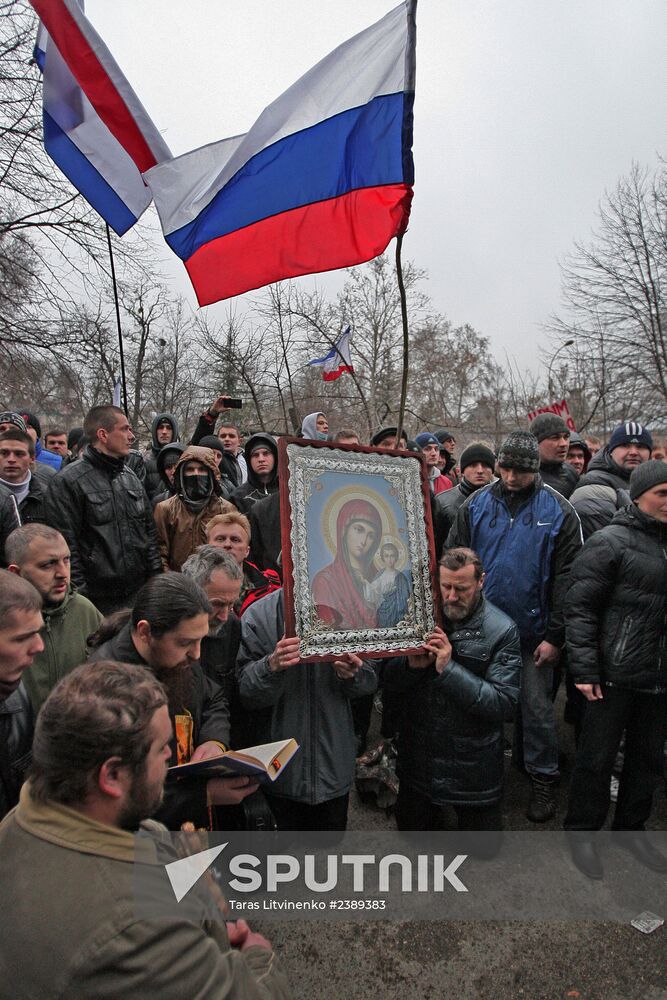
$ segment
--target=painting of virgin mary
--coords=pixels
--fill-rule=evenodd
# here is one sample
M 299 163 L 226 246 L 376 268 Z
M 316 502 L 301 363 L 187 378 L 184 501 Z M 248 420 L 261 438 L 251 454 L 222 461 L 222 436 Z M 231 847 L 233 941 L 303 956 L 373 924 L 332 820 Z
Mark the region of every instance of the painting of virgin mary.
M 338 630 L 377 628 L 377 602 L 373 600 L 371 583 L 376 574 L 373 561 L 382 537 L 382 522 L 379 512 L 370 501 L 358 498 L 347 501 L 340 509 L 336 523 L 336 552 L 333 562 L 316 573 L 312 585 L 313 601 L 319 618 Z

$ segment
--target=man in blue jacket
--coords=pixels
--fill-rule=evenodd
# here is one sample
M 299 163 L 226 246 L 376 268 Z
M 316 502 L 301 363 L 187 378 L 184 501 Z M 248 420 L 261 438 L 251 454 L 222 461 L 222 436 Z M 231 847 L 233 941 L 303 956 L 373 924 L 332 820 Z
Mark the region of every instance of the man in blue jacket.
M 565 638 L 563 607 L 571 565 L 582 544 L 580 521 L 568 500 L 543 482 L 538 473 L 540 460 L 537 440 L 532 433 L 517 431 L 510 434 L 500 447 L 497 463 L 499 480 L 473 494 L 460 508 L 447 540 L 447 547 L 467 546 L 478 553 L 486 572 L 485 595 L 516 622 L 521 639 L 522 657 L 521 699 L 514 753 L 531 778 L 532 792 L 526 816 L 535 823 L 547 822 L 555 813 L 554 786 L 559 777 L 555 716 L 552 698 L 553 675 Z

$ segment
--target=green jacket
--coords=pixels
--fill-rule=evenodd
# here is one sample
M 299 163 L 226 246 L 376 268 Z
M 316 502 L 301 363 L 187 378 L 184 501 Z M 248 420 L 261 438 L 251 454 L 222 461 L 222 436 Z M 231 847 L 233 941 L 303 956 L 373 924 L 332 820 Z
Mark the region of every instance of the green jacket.
M 99 626 L 102 616 L 95 606 L 85 597 L 70 590 L 62 603 L 54 608 L 43 608 L 43 615 L 45 624 L 40 634 L 44 642 L 44 650 L 35 657 L 31 666 L 23 672 L 23 681 L 36 715 L 52 689 L 60 679 L 77 666 L 85 662 L 88 656 L 87 639 Z
M 60 804 L 34 802 L 27 782 L 22 789 L 19 805 L 0 824 L 0 881 L 4 914 L 0 955 L 0 992 L 9 987 L 13 1000 L 169 1000 L 285 1000 L 290 994 L 273 952 L 254 946 L 242 952 L 230 947 L 224 920 L 211 918 L 210 899 L 199 908 L 199 921 L 138 913 L 134 892 L 137 865 L 134 834 L 96 821 Z M 141 864 L 162 865 L 155 848 L 152 857 L 142 852 Z M 160 825 L 148 821 L 144 826 L 160 836 Z

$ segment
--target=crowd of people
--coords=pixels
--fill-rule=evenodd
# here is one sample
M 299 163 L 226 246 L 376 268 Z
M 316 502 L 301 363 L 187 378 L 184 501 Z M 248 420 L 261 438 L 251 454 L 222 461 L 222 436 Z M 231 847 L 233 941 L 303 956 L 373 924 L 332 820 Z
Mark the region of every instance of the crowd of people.
M 244 438 L 222 395 L 201 416 L 189 442 L 182 442 L 176 417 L 159 413 L 152 422 L 150 447 L 141 454 L 124 410 L 110 405 L 91 408 L 81 428 L 42 430 L 36 415 L 21 408 L 0 413 L 0 647 L 0 818 L 0 876 L 18 926 L 34 922 L 25 898 L 26 870 L 42 872 L 52 900 L 41 914 L 93 908 L 95 943 L 86 955 L 55 930 L 60 967 L 48 961 L 31 973 L 33 995 L 55 976 L 86 981 L 89 996 L 112 996 L 108 969 L 123 968 L 129 994 L 172 996 L 168 973 L 148 986 L 132 960 L 133 950 L 154 948 L 164 960 L 170 953 L 157 928 L 111 933 L 125 918 L 106 887 L 115 880 L 126 886 L 131 834 L 144 822 L 180 828 L 249 829 L 260 815 L 263 828 L 344 831 L 350 794 L 380 688 L 383 737 L 396 745 L 398 785 L 395 819 L 400 830 L 445 829 L 444 809 L 453 806 L 460 829 L 501 833 L 507 725 L 513 725 L 512 758 L 527 780 L 526 816 L 536 826 L 554 820 L 560 759 L 555 700 L 560 684 L 567 688 L 567 712 L 576 732 L 576 751 L 564 828 L 570 832 L 573 863 L 591 879 L 603 876 L 592 833 L 606 824 L 619 750 L 623 750 L 612 826 L 636 857 L 655 872 L 667 873 L 667 859 L 641 836 L 664 772 L 667 731 L 667 465 L 664 444 L 633 419 L 615 427 L 607 442 L 574 433 L 551 411 L 507 435 L 496 451 L 488 441 L 472 441 L 457 455 L 456 437 L 445 429 L 420 431 L 412 441 L 395 427 L 382 427 L 367 442 L 374 448 L 420 452 L 428 479 L 442 621 L 419 654 L 374 660 L 349 654 L 324 662 L 302 664 L 299 639 L 285 636 L 277 441 L 265 431 Z M 219 976 L 238 997 L 283 996 L 287 989 L 269 943 L 240 920 L 214 931 L 203 915 L 200 935 L 172 942 L 176 966 L 191 950 L 201 986 Z M 166 767 L 219 755 L 222 750 L 294 738 L 301 750 L 268 793 L 246 776 L 166 781 Z M 300 435 L 313 440 L 364 445 L 355 430 L 330 428 L 324 412 L 306 416 Z M 395 579 L 396 550 L 382 547 L 383 575 Z M 371 533 L 377 529 L 358 503 L 350 517 Z

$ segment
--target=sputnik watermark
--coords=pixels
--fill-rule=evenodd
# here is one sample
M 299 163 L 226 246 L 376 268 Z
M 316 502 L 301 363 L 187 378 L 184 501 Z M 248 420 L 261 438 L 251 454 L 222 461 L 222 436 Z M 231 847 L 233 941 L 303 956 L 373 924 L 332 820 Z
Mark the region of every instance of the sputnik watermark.
M 458 892 L 469 892 L 456 872 L 467 859 L 468 855 L 456 855 L 447 865 L 445 855 L 418 855 L 416 861 L 402 854 L 391 854 L 378 859 L 375 855 L 328 855 L 326 859 L 326 875 L 324 880 L 318 878 L 316 867 L 322 868 L 322 859 L 308 853 L 302 859 L 288 854 L 267 855 L 263 859 L 249 853 L 231 857 L 229 864 L 229 890 L 240 893 L 281 892 L 288 883 L 301 883 L 308 891 L 316 893 L 333 893 L 338 887 L 341 868 L 346 865 L 352 877 L 351 889 L 355 893 L 366 893 L 372 885 L 373 892 L 388 893 L 394 887 L 393 878 L 400 878 L 400 891 L 405 892 L 443 892 L 448 886 Z M 218 847 L 196 853 L 165 865 L 168 877 L 177 900 L 181 900 L 227 846 L 226 843 Z M 278 905 L 268 908 L 282 908 Z
M 504 834 L 437 831 L 417 833 L 359 831 L 307 834 L 297 831 L 272 834 L 227 831 L 222 835 L 199 833 L 195 836 L 147 832 L 136 836 L 134 875 L 136 905 L 141 919 L 167 916 L 182 920 L 210 905 L 215 919 L 231 919 L 259 910 L 269 919 L 324 918 L 333 920 L 398 919 L 529 920 L 596 919 L 628 921 L 646 909 L 664 918 L 664 882 L 603 831 L 596 835 L 596 844 L 604 864 L 604 878 L 593 884 L 573 863 L 566 834 L 554 831 Z M 667 834 L 655 830 L 649 834 L 655 848 L 667 851 Z

